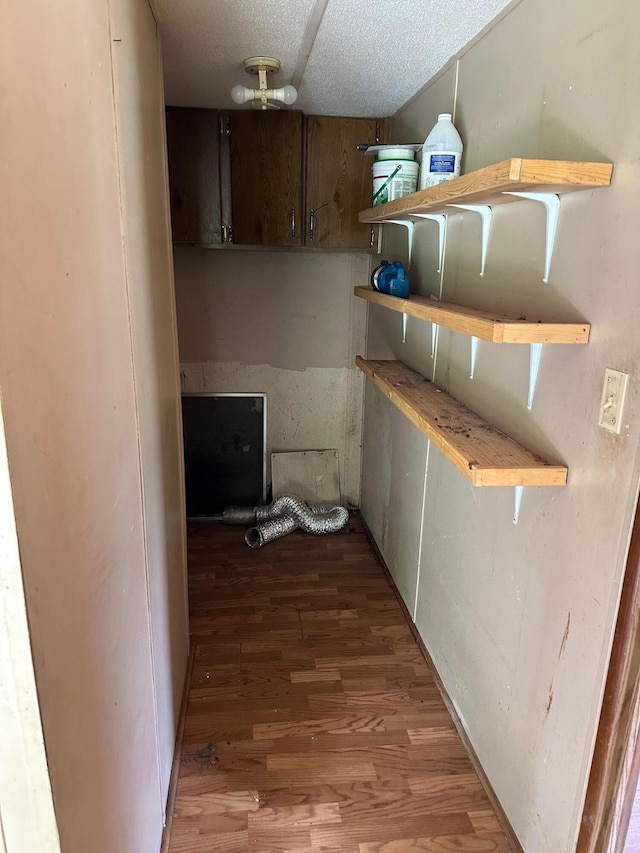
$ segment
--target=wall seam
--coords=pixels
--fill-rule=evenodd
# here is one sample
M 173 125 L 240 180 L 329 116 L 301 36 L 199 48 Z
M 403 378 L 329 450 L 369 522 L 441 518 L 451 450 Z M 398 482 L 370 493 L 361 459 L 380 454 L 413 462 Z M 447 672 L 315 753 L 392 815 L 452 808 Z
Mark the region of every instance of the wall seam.
M 168 166 L 166 123 L 166 114 L 163 109 L 163 151 L 165 166 L 165 218 L 167 237 L 167 262 L 171 277 L 171 285 L 172 291 L 170 295 L 174 308 L 174 316 L 172 340 L 173 358 L 175 367 L 177 383 L 177 403 L 176 408 L 177 432 L 181 449 L 184 444 L 182 424 L 181 399 L 181 370 L 177 323 L 176 291 L 175 280 L 175 267 L 173 253 L 173 240 L 168 201 L 170 197 Z M 184 613 L 185 623 L 185 643 L 188 658 L 190 645 L 189 612 L 186 527 L 183 523 L 182 529 L 183 579 Z M 186 518 L 186 507 L 184 461 L 183 453 L 178 453 L 178 459 L 181 477 L 181 502 L 183 518 Z M 156 39 L 159 67 L 163 69 L 163 59 L 161 37 L 158 25 L 158 18 L 155 14 L 153 4 L 148 0 L 153 15 L 156 22 Z M 161 103 L 165 105 L 164 79 L 160 75 L 159 84 Z
M 162 793 L 160 757 L 160 739 L 158 715 L 158 700 L 153 633 L 151 619 L 151 608 L 149 574 L 149 557 L 146 518 L 147 512 L 144 490 L 142 455 L 140 427 L 140 409 L 135 367 L 133 331 L 131 319 L 131 308 L 130 279 L 126 248 L 124 210 L 124 192 L 120 165 L 121 158 L 117 104 L 114 53 L 113 48 L 114 41 L 112 26 L 112 0 L 107 0 L 109 46 L 114 134 L 116 159 L 118 166 L 117 175 L 120 221 L 120 231 L 125 290 L 127 303 L 130 364 L 134 399 L 139 479 L 139 487 L 142 521 L 142 533 L 147 611 L 147 623 L 150 655 L 155 743 L 156 772 L 157 792 L 161 819 L 163 826 L 165 809 L 162 800 Z

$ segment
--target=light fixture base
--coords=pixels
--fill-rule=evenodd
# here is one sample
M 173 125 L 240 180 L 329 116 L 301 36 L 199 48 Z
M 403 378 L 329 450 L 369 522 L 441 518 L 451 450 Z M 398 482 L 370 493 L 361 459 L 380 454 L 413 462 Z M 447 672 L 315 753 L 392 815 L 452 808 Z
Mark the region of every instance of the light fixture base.
M 257 75 L 262 71 L 269 73 L 273 73 L 280 70 L 281 64 L 279 60 L 273 57 L 259 56 L 254 56 L 244 60 L 244 67 L 246 72 Z

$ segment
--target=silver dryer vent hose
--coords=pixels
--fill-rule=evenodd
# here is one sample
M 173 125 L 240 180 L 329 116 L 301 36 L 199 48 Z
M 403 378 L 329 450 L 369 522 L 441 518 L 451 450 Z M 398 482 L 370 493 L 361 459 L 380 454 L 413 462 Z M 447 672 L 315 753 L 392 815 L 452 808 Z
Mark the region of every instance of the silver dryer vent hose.
M 245 541 L 251 547 L 256 549 L 299 528 L 309 533 L 318 534 L 335 532 L 341 529 L 347 524 L 349 516 L 348 510 L 341 506 L 320 505 L 310 506 L 295 496 L 283 495 L 267 507 L 255 507 L 255 518 L 256 526 L 249 529 L 245 535 Z

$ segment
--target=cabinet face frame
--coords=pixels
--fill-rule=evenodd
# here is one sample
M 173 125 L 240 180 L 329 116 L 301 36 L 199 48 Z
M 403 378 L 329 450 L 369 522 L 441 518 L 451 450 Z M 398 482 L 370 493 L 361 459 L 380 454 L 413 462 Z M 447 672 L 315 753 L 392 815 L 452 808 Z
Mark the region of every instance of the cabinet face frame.
M 390 120 L 325 116 L 306 116 L 296 111 L 221 110 L 167 107 L 167 129 L 173 239 L 174 245 L 193 245 L 217 248 L 223 245 L 276 247 L 369 252 L 379 250 L 379 226 L 358 223 L 358 213 L 371 199 L 371 158 L 356 149 L 360 143 L 387 142 Z
M 301 246 L 303 242 L 303 177 L 302 112 L 292 111 L 238 110 L 229 112 L 230 138 L 231 198 L 233 241 L 235 245 L 278 246 Z
M 172 232 L 174 245 L 220 246 L 223 242 L 221 204 L 220 161 L 220 115 L 217 110 L 176 107 L 166 107 L 167 144 Z
M 362 143 L 387 142 L 389 119 L 324 116 L 305 116 L 305 246 L 310 248 L 364 251 L 376 250 L 378 241 L 378 227 L 359 224 L 358 215 L 363 208 L 371 204 L 372 188 L 371 166 L 374 161 L 356 148 Z

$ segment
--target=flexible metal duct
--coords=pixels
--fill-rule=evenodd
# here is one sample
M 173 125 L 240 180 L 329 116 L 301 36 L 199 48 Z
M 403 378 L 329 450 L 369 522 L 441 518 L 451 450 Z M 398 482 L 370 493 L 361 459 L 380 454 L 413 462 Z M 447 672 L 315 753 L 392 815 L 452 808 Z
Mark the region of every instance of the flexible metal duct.
M 255 514 L 256 526 L 249 529 L 245 535 L 245 541 L 251 548 L 260 548 L 265 544 L 289 533 L 298 528 L 313 534 L 336 532 L 345 526 L 349 517 L 348 510 L 341 506 L 331 506 L 325 505 L 309 506 L 299 498 L 289 495 L 283 495 L 267 507 L 256 507 Z
M 220 520 L 227 525 L 251 525 L 256 523 L 256 507 L 245 507 L 227 506 L 224 510 Z
M 286 535 L 298 528 L 298 525 L 293 516 L 285 516 L 266 521 L 258 526 L 250 528 L 245 534 L 245 542 L 251 547 L 255 549 L 259 548 L 271 541 Z

